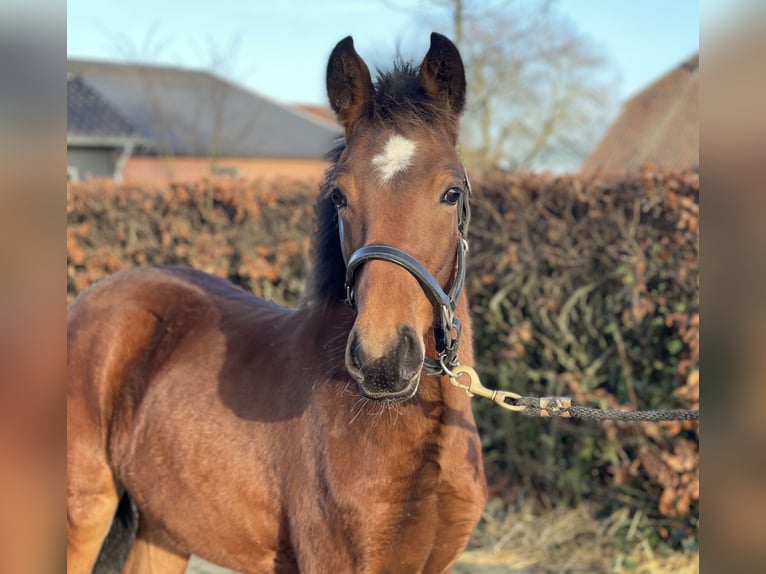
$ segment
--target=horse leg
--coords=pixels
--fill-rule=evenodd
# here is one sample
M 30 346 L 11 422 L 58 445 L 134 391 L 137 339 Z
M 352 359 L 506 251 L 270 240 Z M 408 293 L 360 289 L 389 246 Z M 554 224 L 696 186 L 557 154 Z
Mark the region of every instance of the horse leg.
M 91 574 L 102 544 L 108 533 L 119 502 L 119 493 L 110 468 L 85 448 L 76 444 L 70 444 L 68 448 L 67 499 L 67 574 Z
M 176 552 L 162 530 L 152 525 L 146 520 L 140 520 L 138 534 L 130 550 L 123 574 L 184 574 L 191 555 Z

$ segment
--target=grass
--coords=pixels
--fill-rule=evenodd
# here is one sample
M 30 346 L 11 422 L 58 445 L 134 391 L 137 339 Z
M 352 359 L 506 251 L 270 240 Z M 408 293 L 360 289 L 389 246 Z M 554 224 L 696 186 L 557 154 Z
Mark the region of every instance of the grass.
M 586 504 L 574 509 L 558 508 L 541 513 L 535 511 L 529 506 L 510 511 L 498 501 L 490 501 L 482 520 L 472 539 L 471 543 L 454 570 L 455 574 L 481 573 L 486 574 L 557 574 L 580 573 L 699 574 L 699 553 L 673 551 L 660 544 L 650 542 L 646 519 L 640 512 L 632 515 L 625 508 L 604 519 L 596 519 Z

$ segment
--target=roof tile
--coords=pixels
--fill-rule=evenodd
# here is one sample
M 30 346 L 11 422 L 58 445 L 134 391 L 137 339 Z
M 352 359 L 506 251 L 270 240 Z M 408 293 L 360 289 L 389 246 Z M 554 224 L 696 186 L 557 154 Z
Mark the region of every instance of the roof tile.
M 121 115 L 78 75 L 73 75 L 67 78 L 67 134 L 81 136 L 128 137 L 135 135 L 136 131 Z
M 623 106 L 622 112 L 584 163 L 580 173 L 587 175 L 600 171 L 607 172 L 633 172 L 648 164 L 668 168 L 683 169 L 699 167 L 699 55 L 695 54 L 627 101 Z
M 152 142 L 156 153 L 170 155 L 212 157 L 322 158 L 342 133 L 341 127 L 291 109 L 208 72 L 170 67 L 108 62 L 69 60 L 68 70 L 81 76 L 145 138 Z

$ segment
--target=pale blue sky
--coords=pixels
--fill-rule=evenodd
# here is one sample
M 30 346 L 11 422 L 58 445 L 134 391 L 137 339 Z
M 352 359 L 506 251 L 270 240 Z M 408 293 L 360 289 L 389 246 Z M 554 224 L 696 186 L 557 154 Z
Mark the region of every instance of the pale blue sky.
M 337 41 L 349 34 L 354 36 L 357 50 L 372 66 L 389 64 L 399 45 L 404 56 L 420 58 L 427 48 L 428 38 L 438 12 L 432 8 L 426 16 L 390 8 L 390 4 L 430 5 L 416 0 L 391 0 L 388 4 L 379 0 L 218 0 L 214 2 L 196 2 L 172 0 L 69 0 L 67 7 L 67 52 L 70 57 L 119 60 L 129 57 L 189 67 L 209 67 L 212 52 L 235 54 L 219 72 L 260 93 L 283 102 L 325 103 L 324 74 L 327 56 Z M 629 96 L 699 49 L 699 6 L 696 0 L 560 0 L 557 9 L 572 20 L 577 28 L 605 53 L 620 78 L 619 99 Z M 723 2 L 712 0 L 704 11 L 709 20 L 717 18 Z M 230 51 L 231 42 L 238 39 L 239 47 Z

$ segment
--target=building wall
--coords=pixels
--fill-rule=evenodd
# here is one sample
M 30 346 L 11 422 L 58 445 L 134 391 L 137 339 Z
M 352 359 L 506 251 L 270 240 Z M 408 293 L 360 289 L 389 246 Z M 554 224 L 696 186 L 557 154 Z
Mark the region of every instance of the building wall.
M 90 178 L 110 178 L 113 176 L 117 154 L 114 149 L 103 148 L 67 147 L 67 168 L 75 167 L 77 171 L 78 179 L 83 180 Z
M 261 179 L 270 180 L 286 178 L 293 179 L 307 179 L 320 181 L 329 163 L 323 160 L 311 160 L 244 158 L 220 158 L 213 162 L 210 158 L 188 157 L 166 157 L 132 156 L 127 162 L 123 170 L 123 182 L 127 184 L 146 183 L 183 182 L 192 181 L 213 175 L 227 175 L 252 179 Z

